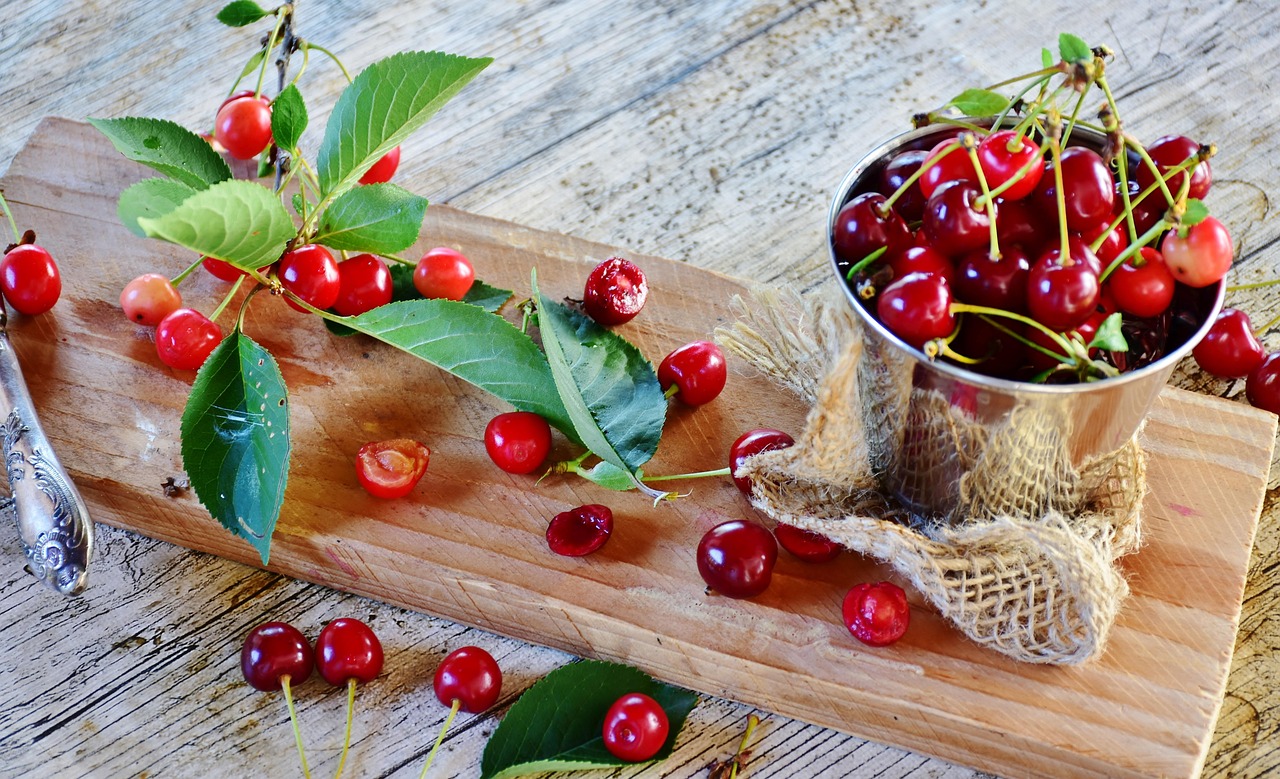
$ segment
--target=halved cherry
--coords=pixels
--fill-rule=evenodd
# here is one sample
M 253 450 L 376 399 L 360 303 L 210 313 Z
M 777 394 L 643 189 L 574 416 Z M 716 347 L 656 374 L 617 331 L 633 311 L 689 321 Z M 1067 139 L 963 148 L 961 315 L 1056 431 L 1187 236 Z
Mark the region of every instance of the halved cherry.
M 408 494 L 419 482 L 427 469 L 431 452 L 426 445 L 411 439 L 392 439 L 365 444 L 357 452 L 356 473 L 359 483 L 372 496 L 387 499 L 399 498 Z

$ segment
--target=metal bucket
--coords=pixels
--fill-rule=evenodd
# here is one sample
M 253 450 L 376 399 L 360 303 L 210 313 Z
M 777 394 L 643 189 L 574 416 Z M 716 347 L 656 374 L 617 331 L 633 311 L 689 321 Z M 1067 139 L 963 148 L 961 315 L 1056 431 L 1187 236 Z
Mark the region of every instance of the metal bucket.
M 833 270 L 863 326 L 863 355 L 857 373 L 872 469 L 885 490 L 895 495 L 918 519 L 928 522 L 955 522 L 984 512 L 967 487 L 979 468 L 982 480 L 1000 479 L 1005 472 L 1029 482 L 1027 486 L 1007 485 L 1005 492 L 1027 493 L 1028 505 L 1019 507 L 1029 516 L 1041 516 L 1046 509 L 1076 510 L 1071 504 L 1095 486 L 1081 482 L 1081 476 L 1131 440 L 1179 360 L 1205 335 L 1223 304 L 1224 282 L 1184 294 L 1196 328 L 1180 343 L 1170 343 L 1162 359 L 1115 378 L 1080 384 L 1039 384 L 988 377 L 948 363 L 935 362 L 888 331 L 847 284 L 835 254 L 832 229 L 841 207 L 856 195 L 877 189 L 880 172 L 889 158 L 902 151 L 929 148 L 957 132 L 955 127 L 936 126 L 905 133 L 874 148 L 847 173 L 834 196 L 828 219 L 828 242 Z M 1071 143 L 1101 149 L 1102 135 L 1076 127 Z

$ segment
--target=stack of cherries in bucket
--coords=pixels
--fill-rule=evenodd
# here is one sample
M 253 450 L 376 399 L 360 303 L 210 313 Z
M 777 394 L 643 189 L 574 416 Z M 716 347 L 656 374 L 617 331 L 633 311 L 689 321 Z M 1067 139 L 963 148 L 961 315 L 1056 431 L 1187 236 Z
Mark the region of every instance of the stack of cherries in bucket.
M 1053 383 L 1094 381 L 1145 367 L 1183 344 L 1201 327 L 1210 297 L 1233 264 L 1232 235 L 1202 202 L 1211 189 L 1214 147 L 1183 135 L 1165 135 L 1146 145 L 1123 130 L 1105 71 L 1111 53 L 1063 35 L 1061 61 L 986 90 L 967 90 L 947 105 L 964 113 L 986 113 L 979 119 L 957 117 L 953 109 L 918 115 L 916 124 L 929 125 L 906 149 L 876 162 L 832 222 L 831 241 L 837 264 L 853 292 L 890 332 L 927 355 L 994 378 Z M 1249 401 L 1280 414 L 1280 356 L 1266 357 L 1245 313 L 1225 308 L 1193 353 L 1205 371 L 1224 378 L 1248 377 Z M 1095 122 L 1081 119 L 1090 97 L 1100 103 Z M 1005 98 L 993 90 L 1017 84 L 1020 92 Z

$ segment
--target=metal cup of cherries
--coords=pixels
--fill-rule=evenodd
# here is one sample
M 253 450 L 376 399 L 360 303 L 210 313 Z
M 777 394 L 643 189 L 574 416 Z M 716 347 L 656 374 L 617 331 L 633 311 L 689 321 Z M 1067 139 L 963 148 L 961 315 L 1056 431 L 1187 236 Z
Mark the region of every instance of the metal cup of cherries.
M 1231 234 L 1203 203 L 1213 184 L 1210 162 L 1216 148 L 1183 135 L 1165 135 L 1146 145 L 1125 130 L 1105 71 L 1112 52 L 1063 34 L 1056 63 L 1046 49 L 1040 69 L 986 88 L 966 90 L 939 110 L 916 116 L 917 131 L 887 144 L 833 209 L 830 238 L 834 263 L 852 296 L 881 327 L 928 359 L 993 379 L 1055 384 L 1109 380 L 1194 349 L 1201 367 L 1218 376 L 1238 377 L 1261 372 L 1249 385 L 1274 384 L 1280 402 L 1280 358 L 1263 367 L 1263 352 L 1241 311 L 1218 311 L 1223 278 L 1233 263 Z

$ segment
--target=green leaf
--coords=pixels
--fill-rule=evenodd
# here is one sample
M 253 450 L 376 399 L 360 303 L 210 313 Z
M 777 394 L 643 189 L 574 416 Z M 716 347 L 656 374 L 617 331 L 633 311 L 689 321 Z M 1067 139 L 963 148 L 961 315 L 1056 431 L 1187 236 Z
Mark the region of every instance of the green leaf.
M 463 298 L 463 302 L 478 306 L 487 311 L 494 313 L 500 310 L 505 303 L 511 299 L 513 291 L 490 286 L 477 278 L 473 283 L 471 288 Z
M 137 236 L 146 237 L 146 233 L 138 223 L 139 218 L 155 218 L 160 217 L 172 211 L 197 191 L 182 182 L 166 178 L 151 178 L 133 184 L 121 193 L 118 205 L 118 215 L 124 225 Z
M 481 779 L 505 779 L 537 772 L 586 769 L 634 765 L 612 755 L 604 746 L 602 732 L 605 717 L 611 705 L 621 696 L 635 692 L 649 695 L 663 707 L 669 722 L 669 732 L 666 743 L 651 760 L 660 761 L 669 757 L 689 713 L 697 703 L 697 695 L 687 690 L 655 681 L 639 670 L 626 665 L 588 660 L 570 664 L 555 670 L 529 688 L 510 709 L 490 738 L 482 757 Z
M 245 65 L 234 86 L 238 86 L 240 81 L 250 74 L 258 70 L 261 66 L 263 60 L 267 53 L 265 49 L 261 49 L 252 55 Z
M 411 246 L 418 239 L 428 201 L 394 184 L 383 183 L 357 187 L 336 198 L 319 218 L 315 242 L 335 249 L 383 254 L 395 254 Z
M 1059 51 L 1062 60 L 1068 63 L 1092 62 L 1093 58 L 1092 50 L 1085 41 L 1077 36 L 1067 33 L 1062 33 L 1059 37 Z
M 215 518 L 231 532 L 248 540 L 259 552 L 264 566 L 269 560 L 270 543 L 284 497 L 290 458 L 290 447 L 287 391 L 277 364 L 271 354 L 237 329 L 214 350 L 196 376 L 181 422 L 181 448 L 184 467 L 197 496 Z
M 500 317 L 468 303 L 439 299 L 420 299 L 391 303 L 342 321 L 351 329 L 389 344 L 445 370 L 509 403 L 518 410 L 538 413 L 577 444 L 581 442 L 556 390 L 547 360 L 530 337 Z
M 301 93 L 295 85 L 290 84 L 273 101 L 271 118 L 272 136 L 277 146 L 295 152 L 300 139 L 308 124 L 308 113 Z
M 539 292 L 535 268 L 531 281 L 534 299 L 537 305 L 539 330 L 555 384 L 579 438 L 592 453 L 622 470 L 633 474 L 654 455 L 660 439 L 668 405 L 651 364 L 634 346 L 615 333 L 602 327 L 586 316 L 548 298 Z M 636 487 L 650 496 L 657 497 L 665 495 L 642 484 L 637 477 L 633 477 Z
M 954 106 L 964 115 L 978 117 L 995 115 L 1004 110 L 1009 104 L 1009 99 L 999 94 L 989 90 L 970 88 L 950 100 L 948 104 Z
M 205 139 L 171 121 L 150 118 L 126 117 L 115 119 L 88 119 L 90 123 L 110 140 L 118 151 L 128 158 L 146 165 L 195 189 L 204 189 L 209 186 L 232 178 L 231 170 L 223 158 L 215 152 Z
M 477 306 L 489 313 L 496 313 L 512 296 L 512 291 L 493 287 L 476 278 L 462 302 Z M 389 264 L 393 285 L 392 302 L 423 299 L 413 283 L 414 266 L 394 262 Z M 355 335 L 356 331 L 342 324 L 325 319 L 325 326 L 332 334 L 345 337 Z
M 258 158 L 258 165 L 256 173 L 257 179 L 265 178 L 274 174 L 275 166 L 270 162 L 269 154 L 263 153 Z
M 601 460 L 588 470 L 579 468 L 576 472 L 577 475 L 607 489 L 618 491 L 626 491 L 635 489 L 636 485 L 631 473 L 622 470 L 611 463 Z M 643 469 L 637 469 L 634 474 L 636 479 L 643 479 Z
M 217 15 L 217 20 L 225 25 L 232 27 L 241 27 L 246 26 L 270 15 L 256 3 L 251 0 L 234 0 L 219 11 Z
M 317 166 L 320 189 L 325 196 L 339 194 L 351 186 L 382 156 L 401 143 L 493 60 L 489 58 L 475 59 L 435 52 L 402 52 L 375 63 L 363 71 L 346 87 L 329 117 L 317 157 Z
M 1191 198 L 1186 201 L 1186 208 L 1180 220 L 1181 224 L 1185 226 L 1192 226 L 1200 223 L 1210 216 L 1209 210 L 1202 200 Z
M 167 214 L 154 218 L 139 217 L 138 223 L 149 237 L 155 237 L 183 246 L 203 255 L 223 260 L 243 269 L 255 269 L 270 264 L 280 257 L 287 243 L 296 233 L 296 227 L 280 202 L 272 192 L 259 184 L 240 180 L 229 180 L 197 192 Z
M 1043 67 L 1047 69 L 1052 67 L 1056 64 L 1051 51 L 1047 48 L 1042 48 L 1041 57 Z
M 1088 345 L 1088 349 L 1101 349 L 1105 351 L 1122 352 L 1128 351 L 1128 344 L 1122 333 L 1122 315 L 1118 312 L 1107 317 L 1100 325 L 1094 337 Z

